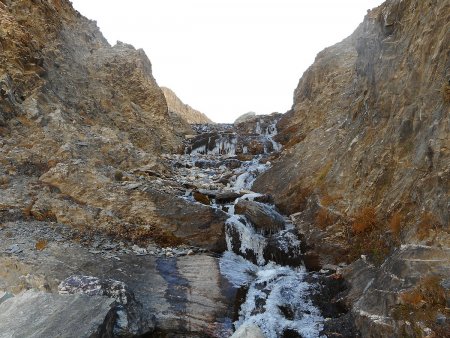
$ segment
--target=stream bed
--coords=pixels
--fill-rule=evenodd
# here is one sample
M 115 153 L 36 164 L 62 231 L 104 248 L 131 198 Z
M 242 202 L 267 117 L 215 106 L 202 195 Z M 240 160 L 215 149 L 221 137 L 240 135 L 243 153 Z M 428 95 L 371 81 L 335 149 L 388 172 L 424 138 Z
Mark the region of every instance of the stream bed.
M 236 318 L 232 318 L 234 331 L 244 324 L 256 324 L 267 338 L 286 337 L 321 337 L 324 319 L 310 298 L 316 287 L 305 280 L 308 273 L 302 263 L 301 252 L 301 241 L 289 219 L 278 212 L 272 201 L 271 196 L 253 192 L 252 185 L 257 176 L 270 167 L 270 155 L 282 147 L 271 138 L 276 135 L 276 120 L 270 122 L 258 121 L 249 136 L 237 135 L 231 127 L 225 125 L 221 130 L 212 132 L 205 126 L 197 126 L 198 136 L 190 140 L 184 155 L 173 155 L 172 164 L 179 182 L 195 189 L 186 191 L 184 198 L 192 202 L 206 204 L 227 213 L 226 230 L 227 249 L 219 259 L 220 272 L 238 293 L 246 295 L 238 300 Z M 249 153 L 250 146 L 259 147 L 256 154 Z

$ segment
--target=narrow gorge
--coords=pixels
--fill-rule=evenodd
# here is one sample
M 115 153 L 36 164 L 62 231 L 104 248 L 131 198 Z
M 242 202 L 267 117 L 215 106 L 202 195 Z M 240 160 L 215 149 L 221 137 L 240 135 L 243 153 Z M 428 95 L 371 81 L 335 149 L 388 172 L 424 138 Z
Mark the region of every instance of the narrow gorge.
M 111 47 L 95 24 L 76 11 L 69 0 L 0 0 L 0 337 L 211 337 L 220 338 L 411 337 L 446 338 L 450 331 L 450 0 L 389 0 L 370 11 L 351 36 L 321 52 L 299 81 L 291 111 L 267 115 L 245 114 L 231 124 L 212 123 L 207 116 L 183 103 L 169 88 L 160 88 L 152 75 L 152 65 L 143 50 L 121 42 Z

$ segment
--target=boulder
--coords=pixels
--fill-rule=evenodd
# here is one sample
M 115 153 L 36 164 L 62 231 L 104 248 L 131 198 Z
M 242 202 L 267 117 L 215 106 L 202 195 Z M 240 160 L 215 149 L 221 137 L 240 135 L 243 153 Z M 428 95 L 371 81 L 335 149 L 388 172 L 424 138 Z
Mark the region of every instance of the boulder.
M 232 191 L 226 191 L 217 194 L 215 200 L 216 198 L 216 203 L 223 204 L 231 203 L 235 201 L 238 198 L 242 196 L 242 194 Z
M 256 113 L 254 112 L 248 112 L 238 117 L 234 122 L 235 125 L 252 120 L 253 119 L 256 117 Z
M 254 225 L 256 229 L 265 233 L 274 233 L 284 228 L 285 222 L 283 216 L 276 211 L 275 211 L 273 207 L 262 203 L 253 201 L 239 200 L 235 206 L 235 212 L 246 216 L 250 222 Z
M 72 275 L 60 283 L 58 287 L 59 294 L 66 295 L 82 294 L 90 296 L 104 296 L 114 300 L 114 306 L 112 310 L 111 325 L 114 336 L 122 337 L 126 337 L 145 334 L 149 332 L 153 331 L 155 324 L 153 320 L 144 314 L 143 308 L 141 303 L 137 302 L 133 293 L 125 283 L 112 279 L 108 279 L 102 280 L 96 277 L 81 275 Z
M 210 199 L 209 199 L 208 195 L 206 195 L 198 191 L 194 191 L 193 194 L 193 196 L 196 201 L 201 203 L 205 205 L 210 205 L 211 203 Z
M 271 261 L 281 265 L 301 266 L 304 257 L 302 255 L 302 242 L 299 235 L 293 228 L 289 230 L 283 230 L 270 236 L 264 249 L 264 257 L 266 261 Z
M 73 295 L 61 295 L 29 290 L 7 300 L 0 304 L 0 318 L 1 326 L 0 337 L 4 338 L 15 337 L 28 337 L 32 338 L 49 337 L 66 337 L 70 338 L 87 337 L 97 337 L 105 335 L 112 336 L 111 328 L 107 325 L 114 300 L 103 296 L 90 296 L 81 294 Z

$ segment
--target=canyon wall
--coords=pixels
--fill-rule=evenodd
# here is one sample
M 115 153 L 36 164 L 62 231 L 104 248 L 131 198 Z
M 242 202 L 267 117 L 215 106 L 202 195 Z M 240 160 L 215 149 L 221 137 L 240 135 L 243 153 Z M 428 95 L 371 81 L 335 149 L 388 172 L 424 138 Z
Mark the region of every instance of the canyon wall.
M 184 103 L 178 97 L 172 90 L 166 87 L 161 87 L 167 102 L 169 111 L 178 115 L 188 123 L 191 124 L 200 124 L 213 123 L 206 115 Z
M 417 304 L 408 304 L 404 295 L 420 288 L 428 275 L 444 283 L 449 274 L 450 166 L 450 0 L 389 0 L 380 6 L 368 12 L 363 22 L 350 37 L 318 54 L 314 63 L 303 75 L 294 94 L 294 104 L 278 124 L 278 139 L 284 146 L 282 154 L 272 167 L 255 182 L 256 190 L 272 193 L 279 208 L 293 218 L 310 247 L 309 252 L 318 269 L 326 263 L 352 262 L 363 255 L 358 268 L 348 270 L 348 276 L 353 285 L 350 304 L 361 319 L 363 332 L 377 336 L 399 334 L 404 330 L 408 335 L 417 328 L 415 322 L 420 322 Z M 395 312 L 400 308 L 408 312 L 415 314 L 405 316 L 403 323 L 395 319 Z M 436 305 L 428 301 L 426 307 L 431 314 Z M 440 309 L 446 306 L 440 299 Z M 405 324 L 409 319 L 414 324 Z M 435 286 L 442 292 L 442 286 Z
M 67 0 L 34 1 L 30 0 L 1 0 L 0 5 L 0 145 L 0 223 L 30 218 L 42 221 L 56 221 L 87 229 L 100 229 L 127 237 L 162 236 L 171 241 L 174 232 L 196 244 L 208 246 L 214 239 L 195 241 L 196 227 L 203 227 L 200 232 L 222 240 L 221 218 L 207 208 L 191 209 L 197 216 L 189 224 L 176 212 L 176 208 L 186 209 L 183 200 L 168 202 L 176 197 L 167 194 L 171 182 L 164 181 L 171 169 L 162 159 L 160 155 L 180 150 L 185 135 L 194 132 L 179 115 L 169 113 L 164 95 L 152 74 L 152 66 L 144 51 L 119 42 L 114 46 L 109 45 L 94 22 L 81 16 Z M 211 223 L 218 227 L 209 233 Z

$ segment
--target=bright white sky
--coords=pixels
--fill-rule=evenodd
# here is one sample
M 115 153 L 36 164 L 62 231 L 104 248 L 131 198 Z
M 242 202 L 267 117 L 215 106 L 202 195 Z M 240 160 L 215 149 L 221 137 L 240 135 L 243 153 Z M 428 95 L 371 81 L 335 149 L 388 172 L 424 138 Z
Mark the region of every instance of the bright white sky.
M 77 10 L 90 19 L 96 20 L 102 32 L 112 45 L 118 40 L 144 49 L 153 64 L 153 74 L 159 85 L 172 88 L 181 100 L 206 114 L 216 122 L 232 122 L 241 114 L 253 111 L 259 114 L 267 114 L 275 111 L 283 113 L 292 107 L 293 93 L 302 74 L 314 60 L 316 54 L 324 48 L 338 42 L 352 33 L 363 19 L 368 9 L 378 6 L 383 0 L 144 0 L 71 0 Z

